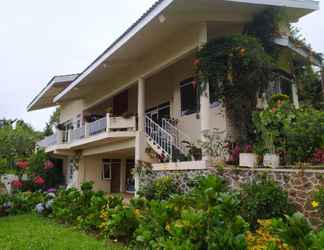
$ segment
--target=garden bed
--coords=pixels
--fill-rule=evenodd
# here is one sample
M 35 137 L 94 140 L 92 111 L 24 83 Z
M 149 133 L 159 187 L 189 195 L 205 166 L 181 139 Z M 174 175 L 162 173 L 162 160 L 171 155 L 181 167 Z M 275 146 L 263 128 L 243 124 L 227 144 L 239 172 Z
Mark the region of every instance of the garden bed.
M 68 227 L 63 226 L 44 218 L 34 215 L 22 215 L 20 216 L 15 216 L 5 217 L 0 219 L 0 249 L 7 250 L 11 249 L 20 250 L 29 249 L 38 250 L 42 249 L 51 250 L 58 250 L 67 249 L 72 250 L 76 249 L 89 250 L 121 250 L 126 248 L 112 243 L 108 243 L 103 240 L 98 240 L 81 232 L 75 231 Z

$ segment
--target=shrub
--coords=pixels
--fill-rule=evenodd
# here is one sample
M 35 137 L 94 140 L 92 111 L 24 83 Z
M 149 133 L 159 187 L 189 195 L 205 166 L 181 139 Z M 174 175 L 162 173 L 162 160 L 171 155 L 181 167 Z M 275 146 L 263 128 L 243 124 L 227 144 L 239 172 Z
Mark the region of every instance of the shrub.
M 241 211 L 242 215 L 251 225 L 254 230 L 257 226 L 257 219 L 270 219 L 276 217 L 282 217 L 287 214 L 292 214 L 294 210 L 293 207 L 289 201 L 287 192 L 283 191 L 281 187 L 273 181 L 269 179 L 265 178 L 261 178 L 260 180 L 249 183 L 242 186 L 241 197 Z
M 173 194 L 177 193 L 177 186 L 175 182 L 171 176 L 166 176 L 155 180 L 148 184 L 142 187 L 141 188 L 138 193 L 141 196 L 146 198 L 150 200 L 154 199 L 157 200 L 165 200 L 170 198 Z
M 314 209 L 318 209 L 320 213 L 322 220 L 324 220 L 324 188 L 320 188 L 314 195 L 314 202 L 313 200 L 312 205 Z
M 292 247 L 296 250 L 305 250 L 312 249 L 313 241 L 314 239 L 312 233 L 312 228 L 310 222 L 300 213 L 296 213 L 291 216 L 285 216 L 285 220 L 281 219 L 274 219 L 272 223 L 272 231 L 278 235 L 279 235 L 282 240 L 287 244 Z

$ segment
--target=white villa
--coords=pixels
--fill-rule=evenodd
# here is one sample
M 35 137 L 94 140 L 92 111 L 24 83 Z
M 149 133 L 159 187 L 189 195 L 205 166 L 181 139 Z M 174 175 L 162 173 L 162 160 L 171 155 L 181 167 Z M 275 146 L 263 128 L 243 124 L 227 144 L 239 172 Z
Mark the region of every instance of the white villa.
M 148 11 L 81 73 L 53 77 L 46 86 L 35 98 L 28 107 L 28 111 L 60 106 L 61 111 L 60 122 L 54 134 L 39 142 L 39 146 L 56 158 L 61 160 L 68 185 L 79 187 L 83 181 L 94 181 L 96 190 L 102 190 L 108 193 L 117 193 L 134 192 L 138 183 L 133 179 L 132 170 L 137 163 L 143 162 L 152 163 L 155 168 L 164 167 L 189 168 L 193 166 L 203 168 L 208 165 L 208 156 L 203 156 L 202 160 L 195 162 L 182 162 L 176 155 L 187 155 L 188 149 L 180 142 L 185 141 L 195 142 L 202 138 L 202 132 L 217 128 L 222 131 L 227 131 L 229 126 L 223 108 L 208 88 L 205 94 L 197 97 L 194 85 L 195 68 L 193 64 L 197 50 L 209 40 L 227 35 L 242 33 L 243 28 L 254 16 L 270 6 L 285 6 L 291 22 L 296 22 L 302 17 L 318 9 L 319 3 L 311 0 L 158 0 Z M 290 87 L 294 103 L 298 106 L 298 96 L 293 82 Z M 163 163 L 156 157 L 152 157 L 152 151 L 163 159 Z M 280 46 L 288 46 L 282 37 Z

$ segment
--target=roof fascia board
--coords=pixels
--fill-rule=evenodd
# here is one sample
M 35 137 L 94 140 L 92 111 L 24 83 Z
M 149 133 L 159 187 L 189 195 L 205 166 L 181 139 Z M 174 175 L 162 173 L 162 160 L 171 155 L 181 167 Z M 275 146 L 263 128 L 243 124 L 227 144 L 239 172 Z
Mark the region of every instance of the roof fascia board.
M 118 38 L 116 42 L 101 55 L 83 72 L 79 76 L 76 80 L 71 83 L 69 87 L 68 87 L 58 95 L 54 99 L 54 103 L 58 102 L 60 99 L 83 80 L 94 70 L 104 62 L 128 41 L 137 33 L 147 25 L 151 21 L 156 17 L 171 4 L 175 1 L 173 0 L 160 0 L 160 2 L 157 2 L 157 6 L 153 8 L 153 10 L 144 15 L 141 20 L 137 23 L 132 28 L 119 38 Z
M 71 81 L 73 77 L 75 78 L 78 74 L 72 74 L 70 75 L 61 75 L 52 77 L 48 84 L 46 85 L 34 99 L 27 107 L 27 110 L 28 112 L 32 110 L 32 108 L 47 91 L 56 83 L 63 82 L 67 82 Z
M 319 8 L 319 3 L 318 1 L 308 0 L 260 0 L 227 0 L 225 1 L 235 2 L 246 3 L 264 5 L 279 6 L 286 7 L 297 8 L 314 10 L 318 10 Z

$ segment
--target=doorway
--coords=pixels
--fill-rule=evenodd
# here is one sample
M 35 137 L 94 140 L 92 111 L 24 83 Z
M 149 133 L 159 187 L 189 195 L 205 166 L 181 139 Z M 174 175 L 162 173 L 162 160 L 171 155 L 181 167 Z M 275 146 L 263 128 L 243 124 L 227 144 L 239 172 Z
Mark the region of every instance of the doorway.
M 116 116 L 121 116 L 126 113 L 128 112 L 128 90 L 126 90 L 124 91 L 113 98 L 113 115 Z
M 121 166 L 121 160 L 111 160 L 111 193 L 120 193 L 120 184 Z

